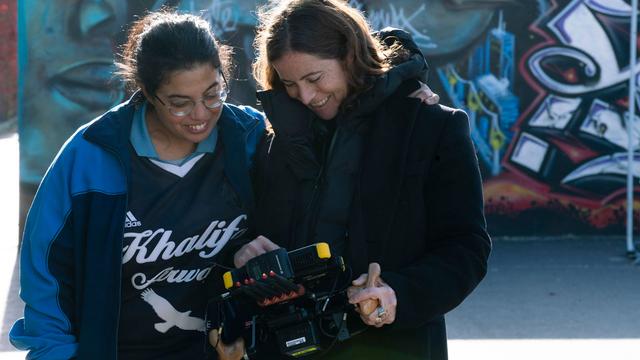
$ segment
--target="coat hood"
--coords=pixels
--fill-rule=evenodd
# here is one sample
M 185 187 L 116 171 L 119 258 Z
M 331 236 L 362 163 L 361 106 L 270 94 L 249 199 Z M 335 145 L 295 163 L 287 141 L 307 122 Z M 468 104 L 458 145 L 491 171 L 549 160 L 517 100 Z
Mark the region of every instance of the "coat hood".
M 397 93 L 401 96 L 407 96 L 412 92 L 418 89 L 420 85 L 418 81 L 427 82 L 429 68 L 425 58 L 417 45 L 413 40 L 410 34 L 402 30 L 388 27 L 375 34 L 378 37 L 388 46 L 392 45 L 398 41 L 407 52 L 407 56 L 395 60 L 389 70 L 383 74 L 369 79 L 371 87 L 357 97 L 354 103 L 340 117 L 350 118 L 359 115 L 368 113 L 372 111 L 393 94 Z

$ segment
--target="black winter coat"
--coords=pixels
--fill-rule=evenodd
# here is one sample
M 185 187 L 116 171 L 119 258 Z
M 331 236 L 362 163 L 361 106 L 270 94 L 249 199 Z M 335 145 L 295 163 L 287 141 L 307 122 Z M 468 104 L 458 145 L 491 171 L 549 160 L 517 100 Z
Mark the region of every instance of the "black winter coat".
M 476 154 L 470 136 L 468 117 L 464 112 L 439 105 L 428 106 L 406 95 L 416 87 L 416 79 L 427 69 L 422 56 L 414 56 L 374 81 L 372 89 L 359 97 L 357 105 L 337 119 L 356 118 L 366 122 L 361 159 L 357 163 L 355 187 L 348 217 L 345 256 L 353 270 L 353 278 L 367 272 L 368 262 L 379 262 L 383 278 L 397 294 L 397 312 L 395 322 L 380 329 L 370 328 L 366 332 L 338 345 L 327 358 L 362 359 L 423 359 L 438 360 L 447 358 L 446 335 L 444 315 L 462 302 L 485 276 L 491 246 L 483 213 L 482 187 Z M 256 231 L 282 246 L 291 250 L 303 244 L 294 242 L 293 235 L 300 219 L 298 201 L 302 194 L 302 179 L 314 168 L 304 156 L 293 156 L 313 150 L 305 147 L 309 126 L 304 122 L 310 115 L 301 104 L 275 92 L 266 92 L 258 95 L 274 128 L 256 155 Z
M 476 155 L 470 138 L 468 119 L 464 112 L 437 105 L 427 106 L 403 94 L 394 94 L 369 113 L 370 128 L 365 136 L 365 146 L 348 225 L 347 255 L 354 270 L 354 277 L 366 272 L 368 262 L 379 262 L 382 269 L 382 277 L 395 291 L 398 303 L 396 320 L 392 325 L 370 330 L 335 350 L 362 359 L 363 349 L 350 354 L 348 349 L 363 343 L 376 358 L 403 358 L 446 359 L 446 337 L 443 315 L 460 304 L 478 284 L 486 273 L 490 246 L 483 213 L 482 187 Z M 299 181 L 292 167 L 301 165 L 290 161 L 291 137 L 280 135 L 274 122 L 274 133 L 257 156 L 257 179 L 262 183 L 258 189 L 256 218 L 257 232 L 286 248 L 290 244 Z

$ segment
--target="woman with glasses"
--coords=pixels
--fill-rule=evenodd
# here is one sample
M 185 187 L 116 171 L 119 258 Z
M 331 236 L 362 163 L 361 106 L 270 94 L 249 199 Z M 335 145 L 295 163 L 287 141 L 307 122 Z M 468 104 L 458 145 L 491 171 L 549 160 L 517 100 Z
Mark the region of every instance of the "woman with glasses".
M 52 164 L 42 182 L 28 215 L 21 253 L 21 295 L 26 304 L 24 316 L 12 328 L 10 338 L 15 347 L 29 351 L 29 359 L 205 359 L 205 310 L 207 299 L 221 287 L 217 264 L 223 262 L 222 248 L 246 235 L 248 214 L 253 205 L 249 173 L 255 148 L 266 129 L 262 115 L 252 108 L 225 104 L 227 86 L 224 74 L 229 70 L 230 50 L 216 42 L 207 22 L 194 16 L 160 11 L 143 17 L 132 26 L 119 63 L 120 74 L 135 92 L 129 100 L 82 127 L 69 139 Z

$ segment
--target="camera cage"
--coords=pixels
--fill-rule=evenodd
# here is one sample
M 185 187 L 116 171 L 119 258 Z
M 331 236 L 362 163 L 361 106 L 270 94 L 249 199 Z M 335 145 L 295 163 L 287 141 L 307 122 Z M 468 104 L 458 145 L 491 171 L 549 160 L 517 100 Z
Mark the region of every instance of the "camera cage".
M 277 352 L 287 357 L 296 358 L 312 355 L 331 348 L 338 341 L 344 341 L 352 336 L 347 329 L 347 314 L 354 308 L 347 300 L 346 291 L 351 275 L 341 256 L 332 256 L 328 243 L 317 243 L 288 252 L 283 247 L 258 256 L 248 261 L 243 267 L 226 272 L 223 276 L 224 285 L 228 291 L 215 300 L 226 307 L 227 311 L 222 311 L 220 316 L 223 332 L 222 341 L 226 343 L 234 341 L 240 336 L 244 337 L 247 357 L 253 359 L 259 359 L 263 356 Z

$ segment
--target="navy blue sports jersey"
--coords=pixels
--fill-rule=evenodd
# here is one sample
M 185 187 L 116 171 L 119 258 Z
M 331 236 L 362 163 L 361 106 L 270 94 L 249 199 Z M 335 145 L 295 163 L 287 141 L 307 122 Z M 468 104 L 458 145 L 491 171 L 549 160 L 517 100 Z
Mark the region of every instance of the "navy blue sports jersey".
M 204 315 L 209 293 L 221 288 L 221 268 L 213 264 L 225 245 L 241 237 L 246 231 L 246 213 L 241 207 L 234 191 L 225 178 L 223 166 L 222 144 L 218 143 L 214 153 L 206 153 L 193 159 L 192 168 L 182 177 L 160 167 L 148 158 L 136 156 L 132 149 L 132 171 L 129 200 L 129 208 L 126 215 L 123 252 L 122 301 L 119 328 L 119 359 L 204 359 L 205 337 L 203 333 L 205 328 Z

